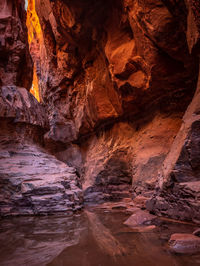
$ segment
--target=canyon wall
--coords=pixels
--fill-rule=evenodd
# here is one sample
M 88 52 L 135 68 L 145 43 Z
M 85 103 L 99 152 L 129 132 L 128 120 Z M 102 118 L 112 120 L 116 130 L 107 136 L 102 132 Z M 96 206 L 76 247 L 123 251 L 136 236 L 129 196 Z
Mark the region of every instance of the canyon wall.
M 78 0 L 72 1 L 31 0 L 29 6 L 29 13 L 33 15 L 29 22 L 35 37 L 30 41 L 35 67 L 37 71 L 41 101 L 45 104 L 51 129 L 45 135 L 45 147 L 59 159 L 76 168 L 81 178 L 86 201 L 98 201 L 106 199 L 115 199 L 141 194 L 146 197 L 150 197 L 154 189 L 159 171 L 181 126 L 183 115 L 194 94 L 198 73 L 198 59 L 195 53 L 188 48 L 188 15 L 190 11 L 184 1 L 145 1 L 141 0 L 129 1 Z
M 24 6 L 24 1 L 20 1 L 14 0 L 15 1 L 7 0 L 2 0 L 0 4 L 0 68 L 0 86 L 9 85 L 13 85 L 24 87 L 30 89 L 32 82 L 32 61 L 29 52 L 27 48 L 28 43 L 27 36 L 27 30 L 25 25 L 26 17 Z
M 115 1 L 91 0 L 28 0 L 27 21 L 23 1 L 3 0 L 1 4 L 0 19 L 0 115 L 1 119 L 0 142 L 0 211 L 1 215 L 38 214 L 52 213 L 62 211 L 69 213 L 82 207 L 83 197 L 85 202 L 100 202 L 104 200 L 116 200 L 129 197 L 137 199 L 147 200 L 147 208 L 154 213 L 180 219 L 199 221 L 200 217 L 198 213 L 199 203 L 199 84 L 197 85 L 199 66 L 200 5 L 195 0 L 119 0 Z
M 200 73 L 196 91 L 192 101 L 186 111 L 183 118 L 183 122 L 179 131 L 158 175 L 158 181 L 156 190 L 151 200 L 146 203 L 149 210 L 163 216 L 169 216 L 173 218 L 182 220 L 184 219 L 191 220 L 194 222 L 199 223 L 200 219 L 199 209 L 200 203 L 200 199 L 199 195 L 200 191 L 200 183 L 199 179 L 200 175 L 200 170 L 199 166 L 200 158 L 200 141 L 199 137 L 200 129 L 200 118 L 199 114 L 200 102 Z M 188 45 L 190 52 L 195 54 L 198 59 L 200 54 L 200 3 L 192 0 L 188 0 L 186 3 L 188 11 L 187 36 Z

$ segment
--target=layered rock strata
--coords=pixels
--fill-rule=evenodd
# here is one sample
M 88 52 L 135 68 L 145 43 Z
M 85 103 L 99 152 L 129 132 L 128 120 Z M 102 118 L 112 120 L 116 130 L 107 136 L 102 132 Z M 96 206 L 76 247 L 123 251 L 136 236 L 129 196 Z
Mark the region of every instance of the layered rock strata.
M 44 109 L 30 93 L 26 89 L 13 86 L 7 87 L 0 87 L 0 101 L 1 105 L 0 110 L 1 125 L 0 140 L 0 216 L 17 215 L 50 214 L 57 212 L 64 212 L 68 214 L 72 211 L 80 209 L 82 205 L 82 193 L 77 175 L 74 168 L 68 166 L 64 163 L 59 161 L 53 156 L 48 154 L 41 146 L 43 141 L 42 136 L 48 128 L 48 122 Z
M 30 50 L 34 64 L 34 75 L 32 93 L 41 101 L 40 105 L 25 89 L 30 89 L 32 72 L 24 71 L 22 64 L 29 69 L 24 10 L 24 1 L 15 1 L 3 0 L 0 16 L 1 40 L 0 54 L 1 60 L 1 110 L 2 189 L 2 213 L 9 214 L 48 213 L 78 209 L 82 203 L 81 183 L 83 187 L 85 200 L 90 202 L 106 200 L 113 200 L 142 194 L 142 199 L 151 197 L 157 181 L 157 187 L 152 198 L 148 203 L 148 209 L 160 215 L 164 215 L 179 219 L 200 220 L 199 211 L 199 88 L 194 96 L 198 76 L 199 56 L 200 8 L 198 3 L 192 0 L 182 1 L 166 0 L 158 1 L 130 0 L 106 1 L 33 0 L 29 1 L 27 22 Z M 5 168 L 9 161 L 13 161 L 14 170 Z
M 68 166 L 64 163 L 59 161 L 53 156 L 48 154 L 41 146 L 43 141 L 42 136 L 48 128 L 48 123 L 44 109 L 30 93 L 26 89 L 13 86 L 7 87 L 0 87 L 0 101 L 1 105 L 0 110 L 1 125 L 0 140 L 0 216 L 16 215 L 51 214 L 57 212 L 64 212 L 68 214 L 72 211 L 80 209 L 82 205 L 82 193 L 77 175 L 74 168 Z

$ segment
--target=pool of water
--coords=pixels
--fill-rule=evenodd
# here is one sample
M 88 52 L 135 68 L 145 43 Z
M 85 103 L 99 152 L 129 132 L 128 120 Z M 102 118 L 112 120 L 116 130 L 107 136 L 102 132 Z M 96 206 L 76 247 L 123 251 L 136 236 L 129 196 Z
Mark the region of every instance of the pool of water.
M 185 255 L 175 255 L 170 253 L 167 246 L 167 241 L 172 233 L 191 233 L 196 227 L 192 225 L 181 224 L 165 222 L 154 231 L 143 233 L 137 233 L 122 223 L 131 215 L 121 211 L 90 210 L 91 209 L 70 217 L 62 216 L 36 217 L 20 217 L 4 219 L 0 221 L 0 266 L 41 266 L 45 265 L 52 266 L 130 266 L 200 266 L 200 255 L 195 255 L 191 256 Z

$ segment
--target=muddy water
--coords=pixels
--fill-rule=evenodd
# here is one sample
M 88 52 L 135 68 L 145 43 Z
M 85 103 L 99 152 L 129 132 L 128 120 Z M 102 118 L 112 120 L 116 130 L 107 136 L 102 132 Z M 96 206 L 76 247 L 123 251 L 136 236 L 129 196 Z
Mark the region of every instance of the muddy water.
M 5 219 L 0 221 L 0 266 L 41 266 L 45 265 L 52 266 L 133 266 L 200 266 L 200 255 L 191 256 L 181 255 L 174 255 L 169 252 L 167 248 L 167 241 L 172 233 L 183 232 L 190 233 L 196 228 L 195 226 L 165 222 L 158 228 L 155 231 L 143 233 L 137 233 L 123 224 L 129 215 L 123 212 L 115 211 L 105 211 L 101 210 L 95 211 L 88 210 L 71 217 L 60 216 L 42 217 L 26 217 Z

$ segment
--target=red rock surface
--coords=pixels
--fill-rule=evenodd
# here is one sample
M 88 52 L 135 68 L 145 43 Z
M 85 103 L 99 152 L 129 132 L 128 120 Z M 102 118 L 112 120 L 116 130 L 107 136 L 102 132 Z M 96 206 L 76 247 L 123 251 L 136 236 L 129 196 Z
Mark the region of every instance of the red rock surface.
M 105 2 L 99 1 L 42 1 L 38 0 L 29 2 L 29 31 L 30 36 L 33 32 L 35 37 L 30 40 L 31 51 L 38 76 L 38 82 L 41 100 L 46 106 L 50 123 L 50 130 L 45 135 L 46 148 L 55 154 L 57 158 L 75 166 L 81 175 L 85 196 L 88 201 L 119 198 L 129 195 L 130 185 L 133 182 L 133 189 L 136 194 L 150 191 L 154 189 L 159 170 L 181 125 L 181 118 L 195 91 L 198 70 L 198 63 L 195 56 L 190 54 L 188 49 L 186 32 L 187 26 L 187 9 L 183 1 L 176 2 L 172 1 L 109 1 Z

